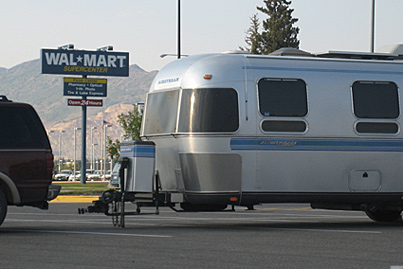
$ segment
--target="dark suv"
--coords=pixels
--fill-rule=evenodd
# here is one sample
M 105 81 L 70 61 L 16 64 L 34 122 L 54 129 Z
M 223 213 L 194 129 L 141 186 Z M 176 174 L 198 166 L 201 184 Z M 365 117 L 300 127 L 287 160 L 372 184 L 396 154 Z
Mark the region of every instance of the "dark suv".
M 28 104 L 9 101 L 5 96 L 0 96 L 0 205 L 0 226 L 3 222 L 7 212 L 7 205 L 28 206 L 38 207 L 42 209 L 48 209 L 48 201 L 56 198 L 60 191 L 60 186 L 51 185 L 52 180 L 53 160 L 53 156 L 48 137 L 41 121 L 32 106 Z

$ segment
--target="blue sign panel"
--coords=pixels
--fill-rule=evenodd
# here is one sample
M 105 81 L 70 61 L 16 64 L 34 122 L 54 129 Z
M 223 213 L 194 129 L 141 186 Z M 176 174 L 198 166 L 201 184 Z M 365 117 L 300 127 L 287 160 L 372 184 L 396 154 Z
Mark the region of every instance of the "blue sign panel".
M 79 96 L 102 97 L 107 97 L 107 79 L 80 78 L 64 78 L 64 96 Z
M 42 74 L 58 74 L 81 75 L 113 76 L 129 76 L 129 52 L 99 51 L 71 50 L 53 49 L 41 49 L 41 58 Z

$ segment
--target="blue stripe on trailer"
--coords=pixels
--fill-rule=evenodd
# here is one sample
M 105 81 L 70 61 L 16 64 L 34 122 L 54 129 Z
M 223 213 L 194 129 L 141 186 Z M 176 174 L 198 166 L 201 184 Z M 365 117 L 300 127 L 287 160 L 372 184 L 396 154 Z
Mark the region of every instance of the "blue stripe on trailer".
M 232 138 L 230 144 L 231 150 L 246 150 L 269 151 L 344 151 L 375 152 L 403 152 L 403 140 L 385 140 L 375 139 L 371 140 L 349 139 L 330 139 L 288 138 Z
M 131 157 L 150 158 L 155 158 L 155 146 L 136 145 L 134 146 L 130 146 L 124 147 L 126 146 L 121 147 L 120 151 L 121 153 L 121 157 Z

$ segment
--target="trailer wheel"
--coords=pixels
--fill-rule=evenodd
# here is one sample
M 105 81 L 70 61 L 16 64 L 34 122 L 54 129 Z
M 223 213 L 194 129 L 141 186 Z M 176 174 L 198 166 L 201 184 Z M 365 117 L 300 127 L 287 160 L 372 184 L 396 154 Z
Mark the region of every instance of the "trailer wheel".
M 7 212 L 7 201 L 5 195 L 1 189 L 0 190 L 0 225 L 2 224 L 6 216 Z
M 402 217 L 401 215 L 402 211 L 386 210 L 371 210 L 369 209 L 365 211 L 365 212 L 369 218 L 375 221 L 380 222 L 393 222 L 402 221 Z

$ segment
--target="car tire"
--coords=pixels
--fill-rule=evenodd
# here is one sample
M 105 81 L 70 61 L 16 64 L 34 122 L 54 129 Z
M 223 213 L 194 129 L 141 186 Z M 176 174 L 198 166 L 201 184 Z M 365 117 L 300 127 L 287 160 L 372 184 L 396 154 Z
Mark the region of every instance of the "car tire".
M 2 224 L 6 216 L 7 212 L 7 202 L 6 197 L 3 191 L 0 188 L 0 225 Z
M 384 210 L 366 210 L 365 212 L 369 218 L 377 222 L 397 222 L 402 221 L 402 217 L 401 215 L 402 211 Z

